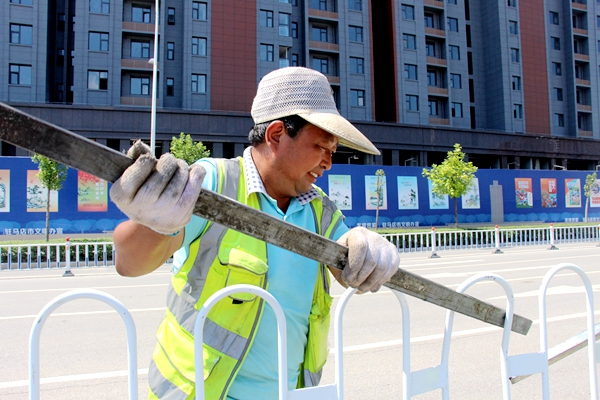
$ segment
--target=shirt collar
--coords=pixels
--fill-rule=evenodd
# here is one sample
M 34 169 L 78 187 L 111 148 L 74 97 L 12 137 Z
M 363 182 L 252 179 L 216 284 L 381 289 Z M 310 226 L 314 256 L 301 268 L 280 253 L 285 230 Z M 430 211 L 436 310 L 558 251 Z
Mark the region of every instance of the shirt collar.
M 245 178 L 247 186 L 248 194 L 255 193 L 261 193 L 266 196 L 270 197 L 266 191 L 266 190 L 251 155 L 251 146 L 245 149 L 243 155 L 243 162 Z M 300 204 L 304 205 L 316 198 L 320 198 L 320 195 L 313 186 L 309 191 L 296 197 Z

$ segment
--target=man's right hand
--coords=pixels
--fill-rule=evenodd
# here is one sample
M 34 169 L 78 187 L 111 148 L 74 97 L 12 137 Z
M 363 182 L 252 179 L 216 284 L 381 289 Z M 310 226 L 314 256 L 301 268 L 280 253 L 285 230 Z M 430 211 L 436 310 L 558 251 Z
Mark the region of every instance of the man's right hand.
M 186 162 L 166 153 L 158 160 L 152 155 L 149 147 L 138 140 L 129 150 L 127 155 L 136 160 L 111 187 L 110 193 L 111 199 L 132 221 L 145 226 L 163 235 L 171 235 L 178 232 L 190 221 L 194 206 L 198 198 L 206 172 L 202 166 L 195 164 L 189 167 Z

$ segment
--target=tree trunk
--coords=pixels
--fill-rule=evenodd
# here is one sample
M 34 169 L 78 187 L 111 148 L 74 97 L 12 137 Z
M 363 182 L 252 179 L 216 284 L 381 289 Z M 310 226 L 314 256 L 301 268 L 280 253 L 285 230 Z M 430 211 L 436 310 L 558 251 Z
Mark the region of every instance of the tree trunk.
M 454 208 L 455 224 L 455 228 L 459 229 L 458 228 L 458 207 L 457 198 L 454 198 Z
M 585 217 L 584 222 L 588 223 L 588 210 L 589 200 L 589 196 L 586 196 L 585 211 Z
M 50 211 L 50 197 L 51 193 L 50 189 L 47 189 L 47 195 L 46 214 L 46 238 L 46 242 L 49 242 L 49 231 Z

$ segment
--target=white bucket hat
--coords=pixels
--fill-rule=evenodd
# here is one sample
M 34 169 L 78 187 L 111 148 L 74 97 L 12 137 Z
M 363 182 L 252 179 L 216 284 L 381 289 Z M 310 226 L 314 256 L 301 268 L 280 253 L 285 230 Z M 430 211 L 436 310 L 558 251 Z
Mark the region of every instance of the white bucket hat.
M 365 153 L 379 155 L 380 153 L 374 145 L 357 129 L 338 112 L 331 87 L 326 77 L 318 71 L 301 67 L 286 67 L 274 71 L 264 76 L 260 82 L 252 106 L 251 113 L 255 124 L 271 121 L 291 115 L 297 115 L 314 125 L 326 131 L 339 138 L 339 144 Z

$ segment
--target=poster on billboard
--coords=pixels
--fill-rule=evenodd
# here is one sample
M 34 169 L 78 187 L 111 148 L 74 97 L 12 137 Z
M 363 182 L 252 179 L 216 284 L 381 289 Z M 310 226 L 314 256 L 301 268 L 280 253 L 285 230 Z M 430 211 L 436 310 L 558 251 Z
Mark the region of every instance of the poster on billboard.
M 600 180 L 596 180 L 592 186 L 590 192 L 590 207 L 600 207 Z
M 478 178 L 473 178 L 472 184 L 469 190 L 461 197 L 462 203 L 462 209 L 480 209 L 481 206 L 480 201 L 479 183 Z
M 0 170 L 0 212 L 10 212 L 10 170 Z
M 449 209 L 449 200 L 447 195 L 440 196 L 434 193 L 433 190 L 432 181 L 428 179 L 428 185 L 429 197 L 430 209 Z
M 27 212 L 46 212 L 46 207 L 48 196 L 48 189 L 43 186 L 37 176 L 39 170 L 27 170 L 27 188 L 26 186 L 27 193 L 26 201 L 27 205 Z M 50 205 L 49 212 L 58 212 L 58 191 L 50 190 Z
M 565 181 L 565 206 L 568 208 L 576 208 L 581 207 L 581 183 L 580 179 L 568 178 Z
M 78 207 L 78 211 L 83 212 L 105 212 L 108 208 L 108 198 L 107 194 L 108 190 L 108 185 L 106 181 L 82 171 L 78 171 L 78 194 L 77 199 Z
M 397 176 L 398 198 L 398 209 L 418 209 L 419 207 L 418 190 L 417 177 L 411 176 Z
M 541 204 L 543 208 L 557 208 L 557 190 L 556 179 L 552 178 L 540 178 L 541 194 Z
M 352 210 L 352 200 L 351 177 L 350 175 L 329 175 L 328 179 L 329 197 L 340 210 Z
M 378 196 L 377 191 L 377 180 L 378 176 L 374 175 L 370 176 L 368 174 L 365 178 L 365 190 L 366 210 L 377 210 L 377 200 Z M 387 210 L 387 198 L 386 177 L 381 175 L 382 189 L 382 193 L 381 198 L 379 202 L 379 210 Z
M 533 203 L 532 179 L 530 178 L 515 178 L 516 207 L 519 208 L 533 208 Z

